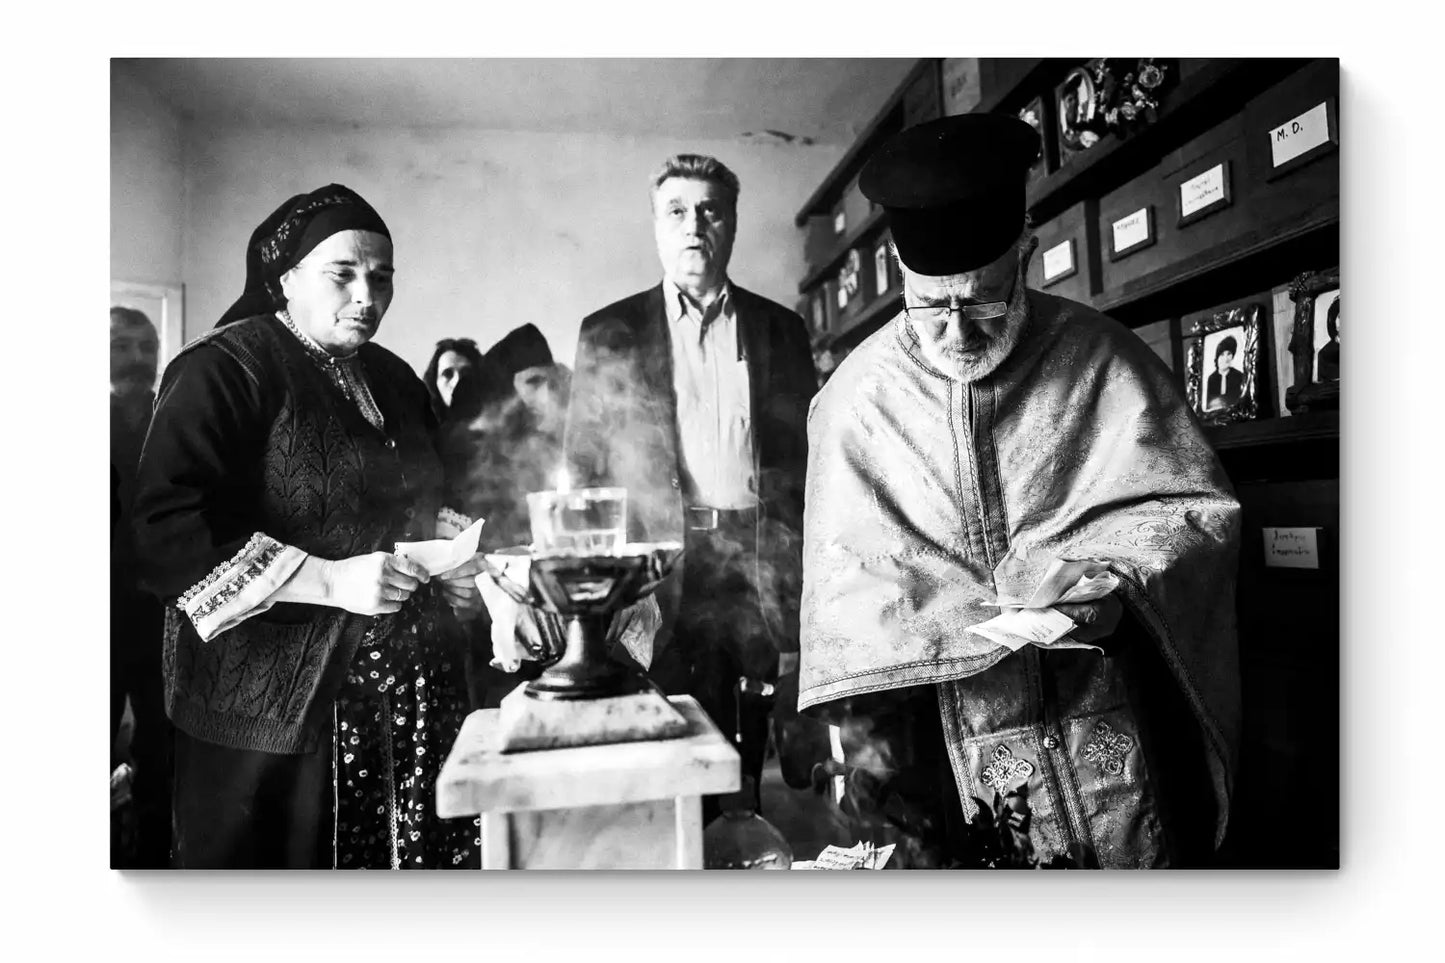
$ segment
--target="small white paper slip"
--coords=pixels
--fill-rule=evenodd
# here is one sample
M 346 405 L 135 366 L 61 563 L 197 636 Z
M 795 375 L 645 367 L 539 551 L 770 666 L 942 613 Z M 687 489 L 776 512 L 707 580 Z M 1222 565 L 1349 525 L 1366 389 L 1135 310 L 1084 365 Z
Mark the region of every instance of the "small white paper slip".
M 1180 186 L 1181 216 L 1186 217 L 1225 198 L 1225 168 L 1223 164 L 1219 164 L 1184 182 Z
M 396 553 L 413 561 L 422 566 L 430 576 L 440 575 L 457 567 L 477 553 L 480 534 L 485 520 L 479 519 L 453 539 L 436 539 L 418 542 L 398 542 L 395 547 Z
M 1266 567 L 1308 569 L 1320 569 L 1317 528 L 1263 528 Z
M 882 869 L 891 857 L 896 844 L 891 844 L 878 848 L 874 848 L 865 843 L 861 842 L 850 848 L 829 845 L 813 861 L 800 861 L 792 864 L 792 869 L 831 870 Z
M 1042 609 L 1017 609 L 1008 611 L 985 622 L 970 627 L 969 631 L 1015 652 L 1029 644 L 1046 646 L 1058 640 L 1075 628 L 1075 622 L 1052 608 Z
M 1043 276 L 1045 280 L 1050 280 L 1066 273 L 1074 267 L 1072 238 L 1047 250 L 1043 254 Z
M 1146 206 L 1112 223 L 1113 250 L 1118 253 L 1149 240 L 1149 210 Z
M 1276 168 L 1305 153 L 1330 141 L 1327 104 L 1323 102 L 1273 130 L 1269 134 L 1272 157 L 1272 167 Z
M 1078 582 L 1058 599 L 1057 603 L 1073 604 L 1097 600 L 1102 598 L 1113 592 L 1119 586 L 1119 579 L 1111 572 L 1105 571 L 1099 574 L 1081 577 Z

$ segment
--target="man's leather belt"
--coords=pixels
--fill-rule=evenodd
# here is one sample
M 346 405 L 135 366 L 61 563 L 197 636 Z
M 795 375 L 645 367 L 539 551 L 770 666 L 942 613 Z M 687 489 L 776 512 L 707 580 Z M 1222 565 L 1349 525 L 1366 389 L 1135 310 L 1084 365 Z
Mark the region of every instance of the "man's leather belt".
M 753 524 L 757 518 L 757 508 L 730 510 L 688 505 L 685 509 L 686 530 L 690 532 L 708 532 L 726 528 Z

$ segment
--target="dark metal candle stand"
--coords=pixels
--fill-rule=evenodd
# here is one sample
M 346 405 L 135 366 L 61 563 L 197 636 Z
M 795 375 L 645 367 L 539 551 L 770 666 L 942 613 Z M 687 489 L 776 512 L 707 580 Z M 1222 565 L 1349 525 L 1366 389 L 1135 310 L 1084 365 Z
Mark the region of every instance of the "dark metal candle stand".
M 684 552 L 680 542 L 626 544 L 616 555 L 537 554 L 522 546 L 485 557 L 487 575 L 514 601 L 538 611 L 537 623 L 543 635 L 543 651 L 532 653 L 544 661 L 560 649 L 561 655 L 534 680 L 525 685 L 526 699 L 547 703 L 618 699 L 643 694 L 654 695 L 663 708 L 650 710 L 651 716 L 672 714 L 658 689 L 641 673 L 608 657 L 608 630 L 617 613 L 649 596 L 674 568 Z M 621 735 L 598 733 L 598 741 L 655 738 L 682 731 L 681 715 L 674 720 L 660 720 L 650 729 L 641 722 Z M 496 560 L 507 556 L 531 558 L 525 587 L 508 577 Z M 557 712 L 540 707 L 526 712 L 560 719 Z M 585 736 L 576 734 L 556 744 L 579 744 Z M 530 739 L 512 749 L 541 748 Z M 566 627 L 558 633 L 551 615 L 561 620 Z

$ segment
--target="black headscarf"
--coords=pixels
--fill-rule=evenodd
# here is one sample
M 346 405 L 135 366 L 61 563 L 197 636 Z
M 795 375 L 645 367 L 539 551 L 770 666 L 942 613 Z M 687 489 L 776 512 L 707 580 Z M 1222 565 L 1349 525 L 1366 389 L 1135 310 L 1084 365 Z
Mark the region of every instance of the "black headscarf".
M 371 231 L 390 238 L 389 230 L 380 216 L 359 194 L 340 184 L 331 184 L 315 191 L 291 197 L 262 222 L 252 233 L 246 250 L 246 281 L 243 293 L 217 323 L 217 327 L 257 315 L 270 313 L 285 306 L 285 299 L 280 290 L 279 279 L 324 240 L 337 233 L 348 230 Z
M 522 371 L 532 367 L 552 365 L 553 359 L 545 337 L 534 324 L 529 323 L 513 330 L 488 350 L 485 357 L 506 372 L 509 379 Z

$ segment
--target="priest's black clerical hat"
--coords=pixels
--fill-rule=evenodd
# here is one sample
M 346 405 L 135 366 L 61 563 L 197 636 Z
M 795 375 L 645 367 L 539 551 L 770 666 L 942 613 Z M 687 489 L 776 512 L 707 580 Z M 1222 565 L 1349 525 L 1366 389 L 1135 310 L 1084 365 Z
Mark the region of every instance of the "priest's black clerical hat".
M 979 113 L 947 117 L 908 128 L 883 143 L 864 166 L 858 183 L 863 194 L 885 208 L 895 246 L 904 265 L 917 273 L 936 276 L 957 274 L 985 266 L 1005 253 L 1019 235 L 1025 222 L 1027 173 L 1040 153 L 1040 136 L 1030 124 L 1010 115 Z

